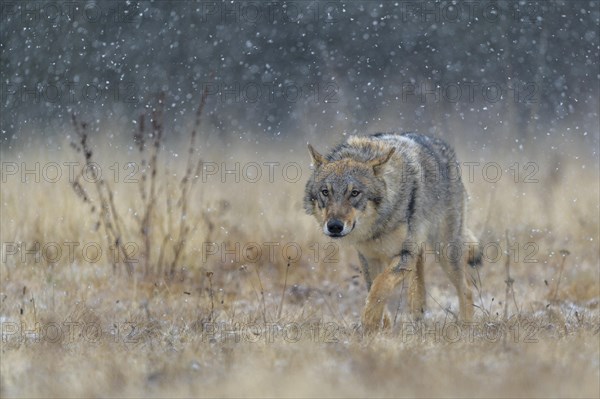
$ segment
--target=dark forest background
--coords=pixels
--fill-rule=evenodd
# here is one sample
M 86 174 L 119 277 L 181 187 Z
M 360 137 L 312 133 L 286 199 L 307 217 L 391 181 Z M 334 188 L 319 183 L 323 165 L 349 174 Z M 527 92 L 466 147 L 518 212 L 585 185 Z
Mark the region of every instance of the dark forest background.
M 491 121 L 505 125 L 524 138 L 559 125 L 576 126 L 582 130 L 597 129 L 599 99 L 599 35 L 600 1 L 563 1 L 290 1 L 278 2 L 256 1 L 194 1 L 86 2 L 2 1 L 1 37 L 2 143 L 7 144 L 23 135 L 54 135 L 68 125 L 70 112 L 81 114 L 91 121 L 131 124 L 141 109 L 163 91 L 173 124 L 184 124 L 192 117 L 204 87 L 209 89 L 206 125 L 232 137 L 248 134 L 285 137 L 335 126 L 338 121 L 354 130 L 366 130 L 386 116 L 398 123 L 435 130 L 452 118 L 475 121 L 483 128 Z

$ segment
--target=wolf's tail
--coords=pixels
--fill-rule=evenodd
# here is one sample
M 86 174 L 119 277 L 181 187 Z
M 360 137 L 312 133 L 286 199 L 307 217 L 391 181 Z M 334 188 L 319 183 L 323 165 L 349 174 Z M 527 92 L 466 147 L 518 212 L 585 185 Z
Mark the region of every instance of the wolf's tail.
M 478 267 L 482 265 L 483 252 L 481 243 L 476 238 L 474 234 L 468 229 L 466 229 L 465 236 L 465 242 L 469 244 L 468 246 L 467 263 L 472 267 Z

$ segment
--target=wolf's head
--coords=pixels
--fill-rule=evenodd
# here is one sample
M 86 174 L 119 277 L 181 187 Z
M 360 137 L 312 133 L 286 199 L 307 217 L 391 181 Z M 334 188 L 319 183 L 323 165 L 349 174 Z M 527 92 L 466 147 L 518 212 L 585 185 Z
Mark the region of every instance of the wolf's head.
M 323 232 L 330 237 L 345 237 L 354 231 L 354 238 L 359 239 L 364 235 L 368 234 L 377 215 L 377 209 L 385 195 L 386 185 L 382 177 L 385 164 L 389 161 L 395 151 L 393 148 L 383 155 L 367 161 L 361 161 L 351 158 L 343 158 L 335 161 L 329 160 L 318 152 L 309 144 L 308 148 L 314 164 L 314 171 L 306 186 L 304 205 L 307 213 L 313 215 L 322 226 Z

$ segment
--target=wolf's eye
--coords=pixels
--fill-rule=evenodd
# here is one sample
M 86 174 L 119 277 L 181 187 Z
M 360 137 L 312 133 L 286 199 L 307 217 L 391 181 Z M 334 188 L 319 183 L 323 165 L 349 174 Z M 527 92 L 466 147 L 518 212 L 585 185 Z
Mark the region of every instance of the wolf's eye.
M 329 191 L 327 189 L 323 189 L 321 192 L 323 196 L 327 197 L 329 195 Z
M 353 197 L 357 197 L 360 193 L 360 191 L 356 190 L 352 190 L 351 192 L 351 196 Z

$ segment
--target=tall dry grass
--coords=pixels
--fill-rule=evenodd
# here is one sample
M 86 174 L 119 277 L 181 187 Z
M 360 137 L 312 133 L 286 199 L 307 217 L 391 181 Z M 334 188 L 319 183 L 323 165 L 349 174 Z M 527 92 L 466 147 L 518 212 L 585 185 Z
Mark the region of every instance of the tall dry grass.
M 430 261 L 426 268 L 428 313 L 423 324 L 414 326 L 404 310 L 406 286 L 393 302 L 395 324 L 391 331 L 365 338 L 357 324 L 366 293 L 356 253 L 324 238 L 315 222 L 302 211 L 302 195 L 310 168 L 303 138 L 266 143 L 257 139 L 224 145 L 193 122 L 177 141 L 160 121 L 159 104 L 133 128 L 117 131 L 87 124 L 78 115 L 73 130 L 57 143 L 39 142 L 2 155 L 4 164 L 17 164 L 17 174 L 4 173 L 0 195 L 2 247 L 0 317 L 2 325 L 1 395 L 6 397 L 19 396 L 482 396 L 599 396 L 599 299 L 598 158 L 576 155 L 586 153 L 580 142 L 543 138 L 522 148 L 497 139 L 492 146 L 475 150 L 448 133 L 462 162 L 497 163 L 504 173 L 496 183 L 477 166 L 472 182 L 463 174 L 470 195 L 469 224 L 490 250 L 475 293 L 476 323 L 470 330 L 455 323 L 456 295 L 441 269 Z M 78 162 L 76 173 L 87 163 L 96 162 L 104 180 L 99 184 L 68 176 L 66 162 Z M 53 162 L 62 166 L 62 178 L 45 180 L 42 169 Z M 40 163 L 39 183 L 34 172 L 23 181 L 20 170 L 33 168 Z M 283 176 L 284 165 L 299 165 L 302 175 L 297 181 L 293 167 Z M 239 163 L 240 173 L 219 174 L 222 168 L 233 169 Z M 262 166 L 260 178 L 252 167 L 242 172 L 245 165 Z M 314 143 L 325 152 L 326 141 Z M 102 256 L 95 257 L 93 248 L 101 248 Z

